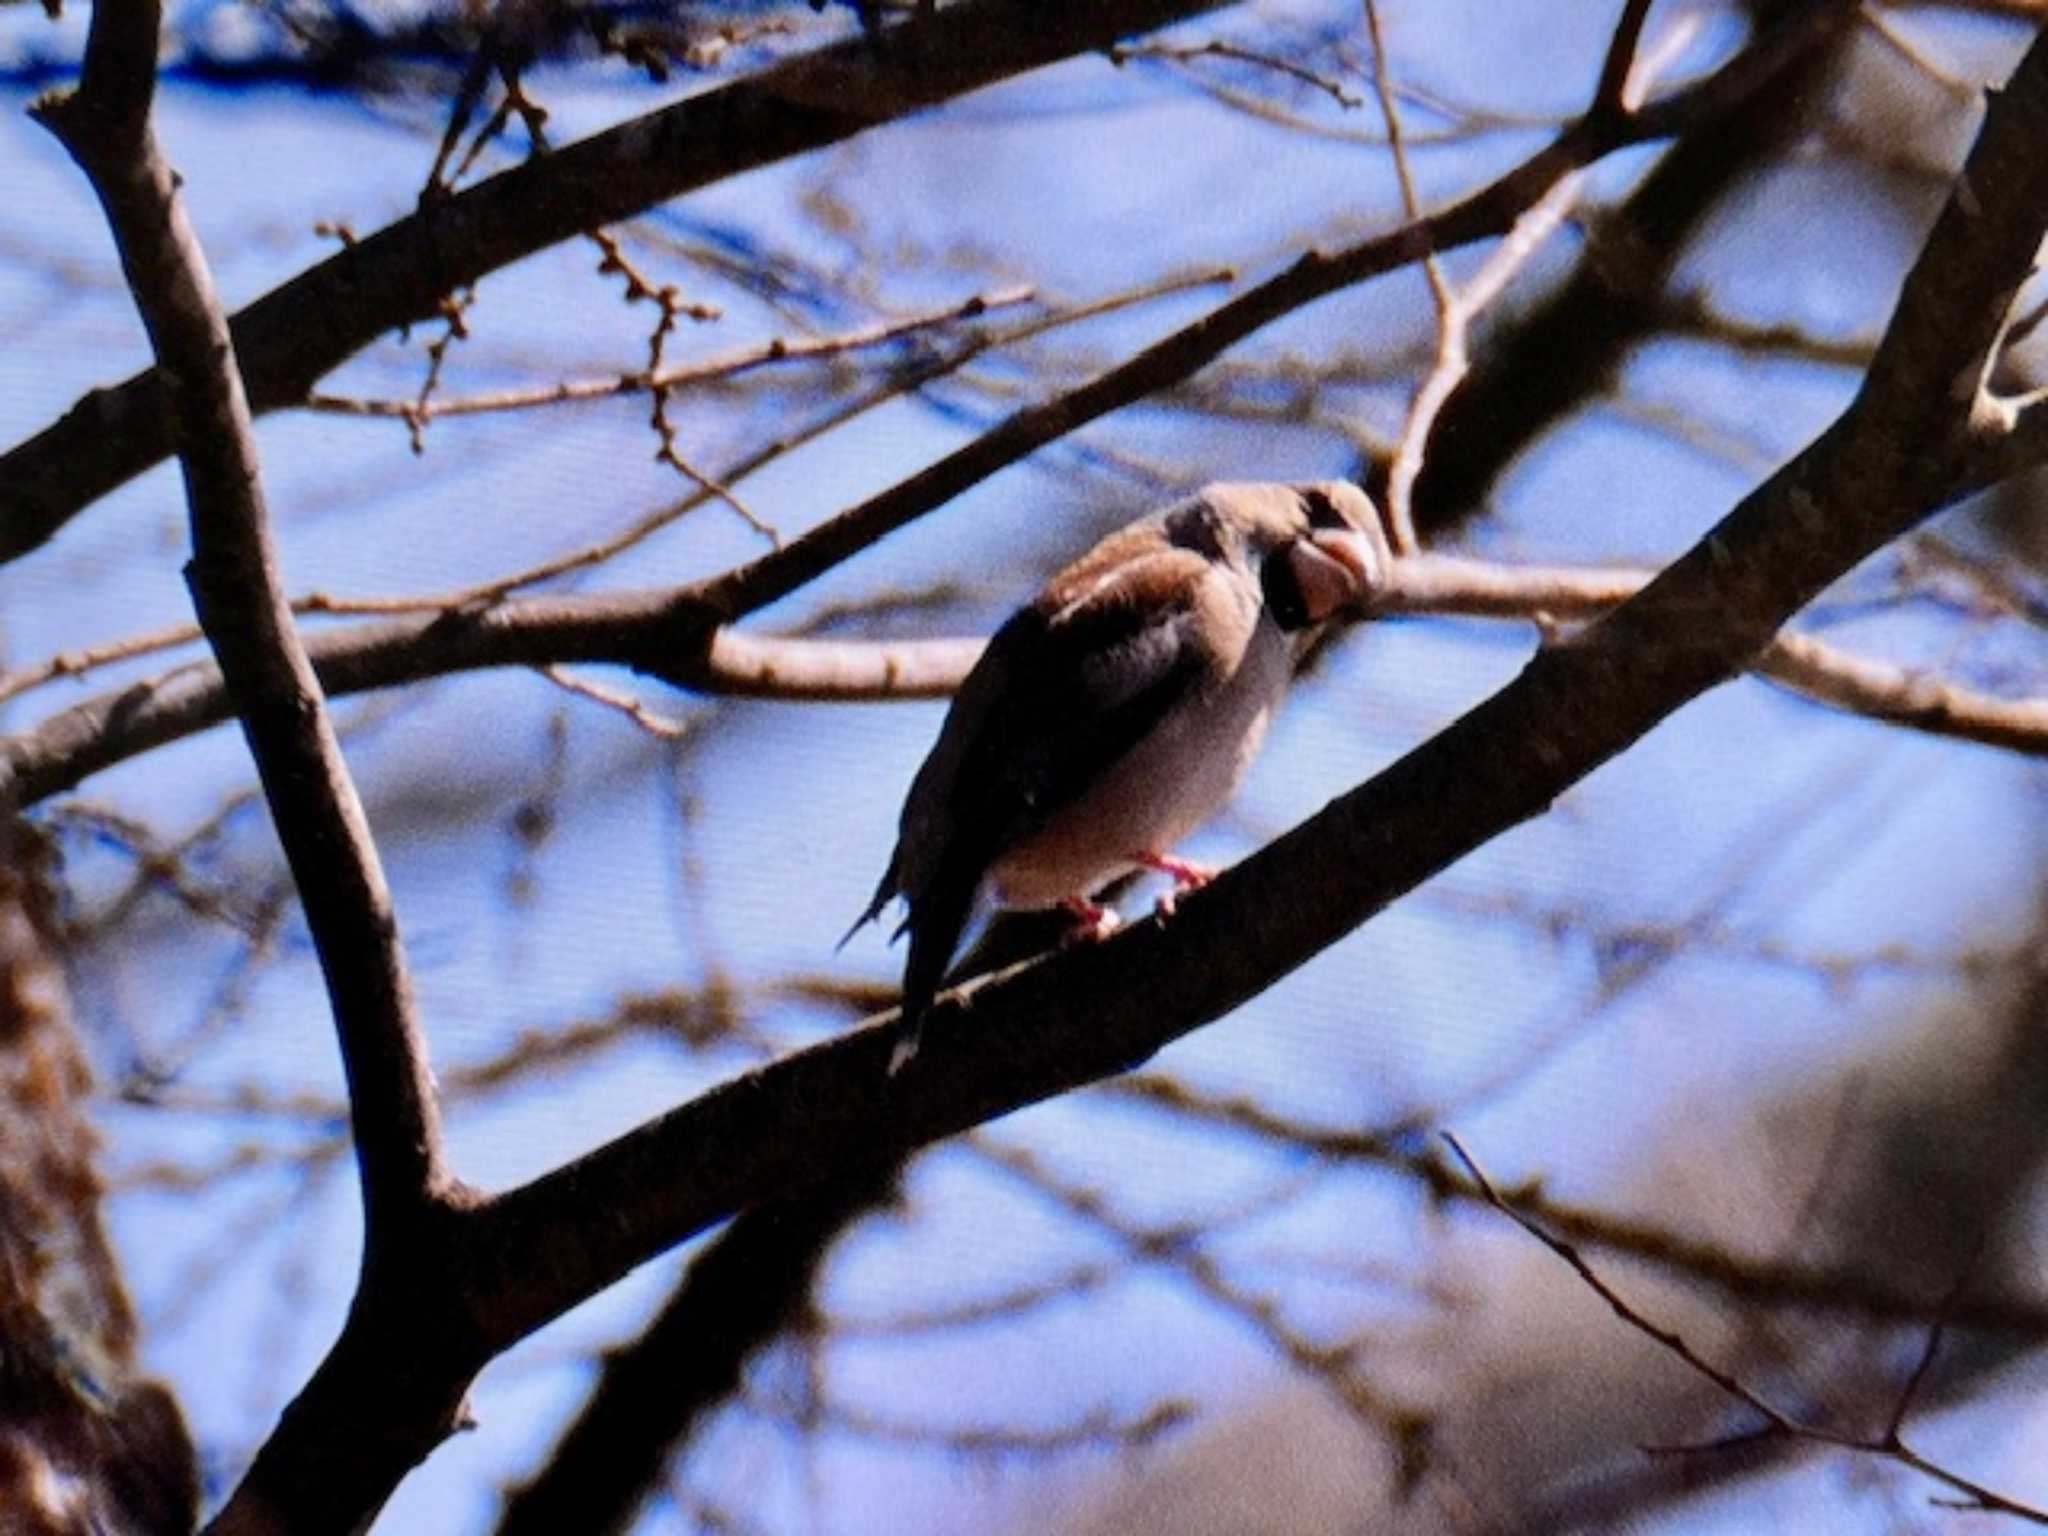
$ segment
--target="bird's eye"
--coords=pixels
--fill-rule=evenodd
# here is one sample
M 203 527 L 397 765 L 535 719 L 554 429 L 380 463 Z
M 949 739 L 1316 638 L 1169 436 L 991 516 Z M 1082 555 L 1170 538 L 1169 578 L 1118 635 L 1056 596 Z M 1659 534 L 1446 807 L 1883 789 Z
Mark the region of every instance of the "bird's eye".
M 1299 495 L 1312 530 L 1349 530 L 1351 523 L 1328 492 L 1319 487 L 1312 487 L 1301 490 Z
M 1266 608 L 1276 625 L 1286 634 L 1308 627 L 1311 621 L 1307 599 L 1302 590 L 1299 576 L 1285 550 L 1268 555 L 1261 563 L 1259 572 L 1262 594 Z
M 1222 526 L 1213 509 L 1205 502 L 1198 499 L 1170 514 L 1166 520 L 1165 529 L 1169 542 L 1178 547 L 1192 550 L 1212 560 L 1221 560 L 1226 552 Z

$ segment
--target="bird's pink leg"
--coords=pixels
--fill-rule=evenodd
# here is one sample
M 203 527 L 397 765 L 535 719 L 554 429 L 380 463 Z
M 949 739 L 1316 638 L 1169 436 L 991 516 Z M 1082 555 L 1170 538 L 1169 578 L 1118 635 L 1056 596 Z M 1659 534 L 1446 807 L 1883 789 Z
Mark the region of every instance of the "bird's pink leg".
M 1132 855 L 1134 862 L 1172 877 L 1178 889 L 1185 890 L 1198 888 L 1211 882 L 1219 872 L 1217 867 L 1184 860 L 1174 856 L 1150 851 L 1142 851 Z
M 1139 865 L 1167 874 L 1174 882 L 1174 889 L 1160 897 L 1154 907 L 1159 916 L 1173 916 L 1179 895 L 1210 883 L 1218 872 L 1216 868 L 1148 850 L 1136 853 L 1132 857 Z
M 1061 905 L 1075 920 L 1075 925 L 1064 938 L 1064 943 L 1098 942 L 1110 936 L 1120 924 L 1120 918 L 1113 909 L 1099 905 L 1082 896 L 1070 896 L 1062 901 Z

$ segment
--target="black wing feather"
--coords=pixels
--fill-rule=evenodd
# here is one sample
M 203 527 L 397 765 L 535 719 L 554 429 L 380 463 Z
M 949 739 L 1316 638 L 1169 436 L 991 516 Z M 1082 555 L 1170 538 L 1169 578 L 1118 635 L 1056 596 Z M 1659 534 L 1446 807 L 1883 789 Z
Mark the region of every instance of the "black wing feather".
M 870 915 L 900 889 L 909 899 L 910 952 L 905 974 L 899 1060 L 915 1047 L 916 1032 L 939 987 L 969 917 L 982 875 L 1002 853 L 1033 833 L 1134 747 L 1210 674 L 1209 657 L 1187 637 L 1195 595 L 1192 590 L 1163 607 L 1114 597 L 1049 614 L 1036 606 L 1022 610 L 1003 626 L 966 682 L 906 805 L 904 834 Z M 936 851 L 924 868 L 909 869 L 905 849 L 916 842 Z

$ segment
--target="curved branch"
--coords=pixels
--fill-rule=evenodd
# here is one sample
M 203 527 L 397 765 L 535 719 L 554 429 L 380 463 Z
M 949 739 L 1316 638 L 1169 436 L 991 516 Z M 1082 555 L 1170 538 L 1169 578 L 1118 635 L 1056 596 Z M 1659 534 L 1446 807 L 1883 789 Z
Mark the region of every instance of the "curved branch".
M 718 627 L 705 643 L 674 596 L 657 592 L 507 600 L 481 611 L 432 614 L 317 633 L 306 647 L 324 689 L 338 695 L 487 667 L 611 663 L 638 667 L 694 692 L 717 696 L 841 702 L 944 697 L 960 684 L 985 642 L 968 637 L 886 641 L 805 638 Z M 232 711 L 218 671 L 201 662 L 79 702 L 0 742 L 0 803 L 23 807 L 68 790 L 100 770 L 225 721 Z M 2003 698 L 1840 649 L 1810 635 L 1778 635 L 1753 664 L 1758 673 L 1832 707 L 1925 732 L 2048 756 L 2048 700 Z M 1641 589 L 1652 573 L 1622 569 L 1509 566 L 1428 554 L 1392 560 L 1363 607 L 1364 616 L 1447 614 L 1548 623 L 1595 618 Z M 2048 463 L 2048 442 L 2027 464 Z
M 1413 518 L 1424 535 L 1443 535 L 1477 510 L 1500 472 L 1539 436 L 1606 387 L 1624 356 L 1668 320 L 1660 306 L 1668 281 L 1702 221 L 1737 187 L 1810 128 L 1813 108 L 1853 32 L 1857 10 L 1820 11 L 1801 0 L 1750 0 L 1758 30 L 1781 33 L 1805 25 L 1804 46 L 1773 79 L 1771 109 L 1728 113 L 1682 136 L 1619 205 L 1601 216 L 1568 280 L 1519 314 L 1498 315 L 1479 358 L 1442 405 L 1431 426 L 1413 487 Z
M 384 332 L 432 316 L 443 297 L 524 256 L 731 176 L 814 150 L 1017 74 L 1215 8 L 1224 0 L 961 0 L 904 24 L 818 49 L 529 161 L 451 196 L 429 200 L 417 212 L 359 240 L 236 313 L 231 328 L 251 409 L 258 414 L 302 401 L 317 380 Z M 64 417 L 0 457 L 0 561 L 17 558 L 45 542 L 75 514 L 169 454 L 162 375 L 153 368 L 81 398 Z
M 107 215 L 128 283 L 167 381 L 163 426 L 183 468 L 194 551 L 186 572 L 198 617 L 219 662 L 217 689 L 240 715 L 319 957 L 343 1050 L 368 1225 L 374 1235 L 428 1207 L 449 1181 L 442 1162 L 438 1112 L 388 889 L 363 811 L 285 599 L 268 522 L 248 405 L 209 268 L 150 123 L 161 12 L 154 0 L 95 8 L 79 90 L 41 103 L 35 111 L 84 170 Z

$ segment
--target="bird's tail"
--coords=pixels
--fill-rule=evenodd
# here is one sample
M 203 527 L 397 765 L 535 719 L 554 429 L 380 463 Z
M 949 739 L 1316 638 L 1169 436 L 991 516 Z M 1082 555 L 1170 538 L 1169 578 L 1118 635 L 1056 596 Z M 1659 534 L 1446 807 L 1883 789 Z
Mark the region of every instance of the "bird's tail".
M 978 865 L 963 861 L 963 866 L 941 871 L 926 889 L 913 898 L 907 926 L 910 936 L 897 1041 L 890 1068 L 892 1075 L 917 1052 L 923 1021 L 944 979 L 973 908 L 980 872 Z
M 838 953 L 862 927 L 875 920 L 897 893 L 900 861 L 900 848 L 892 856 L 867 907 L 853 923 L 835 946 L 834 954 Z

